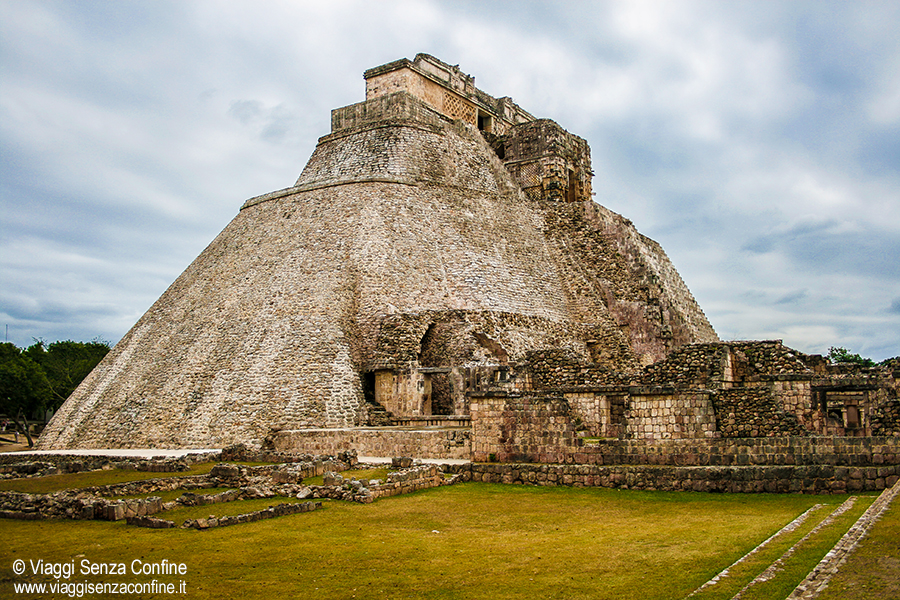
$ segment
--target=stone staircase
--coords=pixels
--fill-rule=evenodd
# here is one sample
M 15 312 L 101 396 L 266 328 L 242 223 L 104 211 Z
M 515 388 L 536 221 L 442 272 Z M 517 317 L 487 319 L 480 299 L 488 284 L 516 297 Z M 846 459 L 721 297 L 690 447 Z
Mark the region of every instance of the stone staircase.
M 900 492 L 899 482 L 876 498 L 852 496 L 839 506 L 818 504 L 810 508 L 780 530 L 690 594 L 687 598 L 746 600 L 761 598 L 784 598 L 788 600 L 813 600 L 823 591 L 833 576 Z M 822 557 L 805 578 L 798 582 L 797 569 L 804 565 L 802 572 L 810 568 L 808 561 L 811 553 Z M 822 556 L 823 546 L 830 549 Z
M 385 409 L 381 404 L 376 402 L 373 400 L 367 400 L 365 404 L 366 417 L 365 421 L 367 426 L 389 426 L 396 425 L 392 414 Z

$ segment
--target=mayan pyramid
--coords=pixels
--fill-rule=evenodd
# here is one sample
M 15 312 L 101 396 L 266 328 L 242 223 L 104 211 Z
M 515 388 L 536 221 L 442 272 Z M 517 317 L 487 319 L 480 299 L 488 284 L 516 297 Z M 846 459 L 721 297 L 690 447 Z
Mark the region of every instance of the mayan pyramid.
M 332 132 L 321 139 L 294 186 L 247 200 L 233 220 L 142 317 L 63 405 L 40 438 L 40 449 L 120 447 L 215 448 L 238 442 L 258 445 L 272 429 L 363 426 L 379 411 L 392 416 L 465 413 L 465 389 L 479 383 L 474 375 L 481 366 L 524 364 L 531 352 L 553 348 L 623 373 L 660 360 L 685 343 L 717 341 L 715 332 L 660 246 L 637 232 L 630 221 L 592 201 L 590 151 L 586 142 L 547 119 L 536 119 L 508 98 L 494 98 L 474 87 L 474 78 L 431 56 L 421 54 L 366 71 L 366 101 L 332 111 Z

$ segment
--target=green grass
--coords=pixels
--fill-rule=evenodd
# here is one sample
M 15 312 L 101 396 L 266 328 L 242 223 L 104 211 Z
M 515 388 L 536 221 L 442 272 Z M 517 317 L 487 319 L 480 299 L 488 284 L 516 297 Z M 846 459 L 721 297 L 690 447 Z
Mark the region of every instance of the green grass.
M 11 573 L 15 558 L 67 562 L 80 554 L 92 561 L 168 560 L 187 563 L 188 595 L 193 598 L 247 597 L 396 598 L 639 598 L 644 600 L 682 598 L 814 504 L 829 502 L 825 515 L 847 497 L 760 494 L 754 495 L 624 491 L 592 488 L 536 487 L 470 483 L 382 499 L 370 505 L 328 501 L 319 511 L 207 531 L 138 529 L 121 523 L 66 521 L 0 521 L 0 596 L 8 593 L 12 581 L 24 581 Z M 249 512 L 250 503 L 240 502 L 199 507 L 197 516 L 237 514 L 225 511 Z M 189 518 L 192 513 L 171 511 L 170 520 Z M 255 511 L 279 501 L 266 498 Z
M 698 593 L 693 597 L 697 600 L 702 600 L 732 597 L 795 544 L 811 531 L 834 510 L 835 505 L 827 505 L 812 511 L 807 519 L 795 531 L 781 533 L 764 547 L 738 564 L 732 567 L 733 562 L 722 566 L 728 568 L 728 572 L 715 584 Z
M 895 499 L 891 506 L 875 524 L 856 550 L 848 559 L 820 596 L 818 600 L 869 600 L 876 597 L 881 600 L 900 599 L 900 506 Z

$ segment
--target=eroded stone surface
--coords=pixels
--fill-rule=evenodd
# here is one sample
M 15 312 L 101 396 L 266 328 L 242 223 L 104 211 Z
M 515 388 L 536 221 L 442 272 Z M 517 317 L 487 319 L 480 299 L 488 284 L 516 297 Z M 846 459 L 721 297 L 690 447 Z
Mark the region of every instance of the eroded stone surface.
M 474 88 L 474 79 L 434 58 L 422 55 L 367 72 L 367 102 L 334 111 L 332 133 L 322 138 L 294 187 L 247 201 L 237 216 L 156 302 L 65 403 L 41 437 L 40 448 L 95 447 L 220 447 L 241 441 L 259 446 L 271 430 L 355 426 L 376 420 L 379 407 L 391 417 L 468 413 L 466 390 L 490 388 L 497 372 L 539 350 L 560 350 L 610 369 L 629 371 L 658 360 L 685 343 L 717 340 L 714 331 L 659 245 L 639 234 L 628 220 L 595 204 L 591 197 L 590 151 L 587 143 L 548 120 L 537 120 L 507 98 L 497 100 Z

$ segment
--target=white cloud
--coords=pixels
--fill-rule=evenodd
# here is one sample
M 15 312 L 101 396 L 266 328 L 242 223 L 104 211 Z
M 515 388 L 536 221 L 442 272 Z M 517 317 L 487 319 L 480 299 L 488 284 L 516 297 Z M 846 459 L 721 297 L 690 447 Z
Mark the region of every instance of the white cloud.
M 868 115 L 874 125 L 900 125 L 900 79 L 895 75 L 900 72 L 900 59 L 891 63 L 889 69 L 893 75 L 886 76 L 882 79 L 878 88 L 867 105 Z
M 900 280 L 884 255 L 900 247 L 900 168 L 891 136 L 899 121 L 900 10 L 891 2 L 843 3 L 768 2 L 764 11 L 756 3 L 660 2 L 483 3 L 479 2 L 198 2 L 186 3 L 0 3 L 0 145 L 5 159 L 0 171 L 4 223 L 0 225 L 0 278 L 16 282 L 14 295 L 0 296 L 0 310 L 28 343 L 31 335 L 53 339 L 115 322 L 102 332 L 114 342 L 231 218 L 246 198 L 291 185 L 329 124 L 329 110 L 364 99 L 363 69 L 428 51 L 476 76 L 477 86 L 496 96 L 509 95 L 536 116 L 552 118 L 593 145 L 596 199 L 629 218 L 665 248 L 723 337 L 779 337 L 803 350 L 827 350 L 827 345 L 844 345 L 855 351 L 899 355 L 900 315 L 890 309 L 900 298 Z M 829 256 L 827 243 L 841 244 L 840 252 Z

